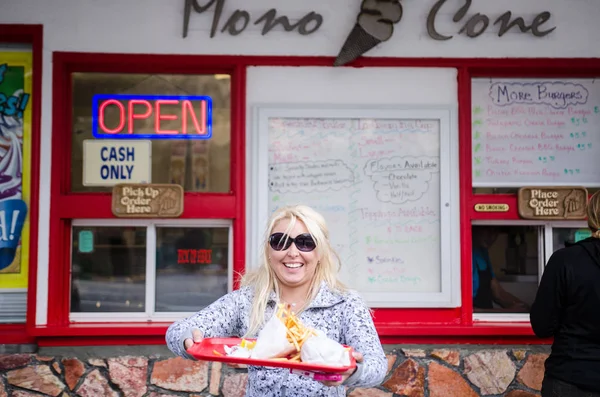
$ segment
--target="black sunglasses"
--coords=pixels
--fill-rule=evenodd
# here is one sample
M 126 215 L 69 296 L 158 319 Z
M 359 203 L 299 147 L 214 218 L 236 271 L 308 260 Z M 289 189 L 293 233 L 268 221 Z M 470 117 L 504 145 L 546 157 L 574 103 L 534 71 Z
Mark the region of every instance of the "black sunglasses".
M 308 252 L 313 251 L 316 247 L 316 243 L 310 234 L 306 233 L 305 234 L 301 234 L 293 238 L 283 233 L 275 233 L 270 236 L 269 241 L 271 248 L 277 251 L 287 250 L 291 246 L 292 242 L 295 244 L 298 250 L 304 252 Z

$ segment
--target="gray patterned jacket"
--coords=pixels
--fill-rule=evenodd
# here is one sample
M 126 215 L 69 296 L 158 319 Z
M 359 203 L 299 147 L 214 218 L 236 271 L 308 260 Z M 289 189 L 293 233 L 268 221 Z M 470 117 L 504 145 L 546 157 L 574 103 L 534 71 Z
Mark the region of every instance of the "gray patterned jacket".
M 318 294 L 310 305 L 298 316 L 305 325 L 325 332 L 329 338 L 346 345 L 363 354 L 364 359 L 355 372 L 343 385 L 350 387 L 371 387 L 381 384 L 387 372 L 387 361 L 369 311 L 366 305 L 357 293 L 353 292 L 342 294 L 332 290 L 323 283 Z M 169 349 L 177 355 L 191 359 L 185 350 L 183 343 L 186 338 L 191 338 L 192 329 L 199 329 L 205 337 L 242 337 L 248 330 L 251 305 L 253 293 L 250 287 L 244 287 L 224 296 L 196 314 L 172 324 L 165 335 Z M 286 369 L 249 366 L 248 371 L 249 377 L 246 396 L 251 397 L 271 396 L 276 397 L 292 396 L 301 397 L 318 397 L 346 396 L 345 386 L 328 387 L 307 377 L 292 374 Z M 265 316 L 270 318 L 276 307 L 276 296 L 273 291 L 269 299 Z

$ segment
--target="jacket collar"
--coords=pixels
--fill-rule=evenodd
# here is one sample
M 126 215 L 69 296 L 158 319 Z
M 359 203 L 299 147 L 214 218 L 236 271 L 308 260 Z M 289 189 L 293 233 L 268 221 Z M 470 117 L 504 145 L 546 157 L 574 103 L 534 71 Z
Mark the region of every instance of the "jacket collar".
M 340 292 L 333 290 L 329 287 L 325 281 L 323 281 L 320 286 L 319 291 L 314 299 L 306 309 L 319 308 L 328 308 L 338 304 L 344 301 L 345 299 L 344 295 Z M 269 296 L 268 303 L 278 303 L 279 299 L 274 291 L 272 291 Z

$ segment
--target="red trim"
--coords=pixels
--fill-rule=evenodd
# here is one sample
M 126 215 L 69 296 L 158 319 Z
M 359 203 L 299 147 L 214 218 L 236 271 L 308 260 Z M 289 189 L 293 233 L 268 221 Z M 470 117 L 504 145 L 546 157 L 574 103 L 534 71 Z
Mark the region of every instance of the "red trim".
M 459 131 L 459 177 L 460 195 L 461 253 L 461 286 L 472 286 L 472 276 L 471 229 L 464 226 L 470 224 L 468 217 L 469 213 L 467 200 L 468 196 L 467 192 L 471 190 L 472 183 L 471 164 L 471 140 L 470 136 L 471 114 L 471 79 L 466 68 L 461 68 L 458 73 Z M 461 321 L 464 325 L 471 325 L 473 321 L 472 288 L 467 288 L 461 287 L 461 294 L 462 312 Z
M 36 338 L 28 334 L 26 324 L 2 324 L 0 327 L 0 342 L 3 344 L 32 344 L 36 342 Z
M 126 345 L 132 345 L 136 346 L 143 345 L 164 345 L 165 343 L 164 335 L 162 336 L 126 336 L 108 337 L 108 336 L 100 338 L 94 337 L 79 337 L 75 338 L 71 337 L 61 337 L 39 338 L 37 343 L 39 347 L 51 347 L 74 346 L 113 346 L 117 345 L 121 346 Z
M 400 341 L 442 341 L 456 343 L 548 343 L 534 337 L 529 324 L 473 323 L 471 282 L 471 221 L 478 219 L 518 219 L 516 208 L 516 195 L 473 195 L 472 190 L 471 161 L 471 78 L 476 77 L 590 77 L 600 73 L 600 59 L 557 59 L 391 58 L 361 58 L 348 67 L 452 67 L 458 70 L 460 195 L 461 249 L 461 307 L 450 309 L 375 309 L 375 322 L 385 344 Z M 250 66 L 314 66 L 331 67 L 334 57 L 232 56 L 205 56 L 183 55 L 64 53 L 54 53 L 53 103 L 71 104 L 70 72 L 159 73 L 228 73 L 232 74 L 231 103 L 231 194 L 186 195 L 186 209 L 183 218 L 229 218 L 233 220 L 234 230 L 233 265 L 235 274 L 234 287 L 239 287 L 237 275 L 245 270 L 245 200 L 246 196 L 245 179 L 246 69 Z M 49 293 L 54 299 L 48 309 L 48 327 L 37 327 L 34 332 L 43 338 L 43 343 L 62 345 L 69 344 L 112 344 L 116 340 L 127 341 L 126 335 L 136 335 L 151 343 L 157 335 L 164 333 L 167 327 L 163 324 L 144 325 L 140 324 L 68 324 L 69 280 L 69 220 L 75 218 L 110 218 L 110 196 L 101 194 L 83 195 L 69 193 L 68 174 L 70 167 L 71 106 L 55 106 L 53 110 L 53 133 L 51 213 Z M 477 203 L 507 203 L 511 207 L 507 213 L 476 213 L 472 207 Z M 84 196 L 86 205 L 79 204 Z M 65 338 L 76 335 L 74 340 Z
M 66 156 L 70 158 L 71 146 L 71 139 L 65 139 L 66 131 L 70 131 L 71 107 L 65 105 L 52 107 L 52 160 L 50 192 L 49 258 L 48 291 L 49 301 L 47 313 L 47 324 L 66 325 L 64 308 L 68 310 L 68 304 L 64 297 L 70 292 L 65 281 L 68 277 L 68 250 L 63 249 L 68 240 L 68 224 L 61 216 L 60 210 L 61 204 L 61 192 L 66 190 L 68 184 L 67 180 L 70 176 L 69 168 Z M 53 79 L 52 104 L 71 104 L 71 92 L 65 87 L 70 87 L 67 71 L 55 63 L 53 70 Z
M 497 333 L 488 337 L 467 335 L 451 337 L 424 337 L 416 336 L 388 337 L 384 336 L 380 338 L 382 344 L 407 344 L 438 345 L 520 345 L 547 345 L 552 343 L 552 340 L 540 340 L 534 337 L 506 336 L 501 333 L 503 329 L 499 329 Z
M 380 339 L 383 345 L 411 344 L 432 345 L 463 345 L 467 344 L 474 345 L 529 345 L 533 344 L 540 345 L 547 345 L 552 343 L 551 339 L 540 341 L 535 338 L 530 337 L 510 336 L 503 336 L 499 339 L 497 334 L 488 337 L 465 335 L 467 336 L 447 337 L 449 336 L 439 337 L 406 336 L 398 337 L 392 337 L 382 336 Z M 165 345 L 164 335 L 159 336 L 109 337 L 100 338 L 90 337 L 43 337 L 39 338 L 37 344 L 41 347 L 84 346 L 135 345 L 133 346 L 146 345 Z
M 231 101 L 233 119 L 232 122 L 232 156 L 231 169 L 232 175 L 231 179 L 236 195 L 235 211 L 236 217 L 234 221 L 233 228 L 234 252 L 233 250 L 234 261 L 233 263 L 234 281 L 233 289 L 237 289 L 240 285 L 240 276 L 245 272 L 246 234 L 245 198 L 246 194 L 245 184 L 246 178 L 246 132 L 245 128 L 246 118 L 246 68 L 242 66 L 238 65 L 235 69 L 232 81 L 233 81 Z
M 29 221 L 30 225 L 29 236 L 30 243 L 29 254 L 26 326 L 22 330 L 20 325 L 15 327 L 17 334 L 29 331 L 35 324 L 37 281 L 38 259 L 39 202 L 40 168 L 40 147 L 42 84 L 43 32 L 43 25 L 21 25 L 0 24 L 0 42 L 23 43 L 31 44 L 33 62 L 32 89 L 31 166 L 29 208 Z M 17 337 L 11 338 L 8 334 L 5 342 L 3 334 L 3 343 L 30 343 L 35 341 L 28 336 Z M 1 326 L 0 329 L 8 331 L 10 326 Z
M 231 113 L 230 192 L 223 194 L 185 193 L 183 219 L 220 218 L 233 220 L 233 270 L 236 275 L 244 271 L 245 247 L 245 158 L 245 68 L 233 62 L 227 64 L 218 60 L 202 57 L 130 55 L 66 53 L 59 53 L 53 55 L 53 103 L 62 103 L 66 106 L 53 106 L 53 134 L 51 202 L 50 225 L 50 256 L 51 269 L 49 277 L 49 296 L 54 297 L 48 307 L 48 326 L 60 335 L 60 329 L 69 327 L 70 275 L 70 225 L 72 219 L 91 219 L 114 218 L 111 209 L 111 195 L 104 193 L 87 194 L 70 192 L 70 187 L 72 116 L 72 90 L 71 73 L 77 72 L 130 73 L 231 74 Z M 238 286 L 236 277 L 234 285 Z
M 60 201 L 56 204 L 58 216 L 62 219 L 91 219 L 114 218 L 111 208 L 112 196 L 105 194 L 65 194 L 60 196 Z M 208 194 L 204 195 L 194 194 L 185 194 L 186 199 L 184 206 L 184 212 L 180 218 L 185 219 L 208 218 L 229 218 L 236 207 L 236 201 L 234 196 L 222 194 Z

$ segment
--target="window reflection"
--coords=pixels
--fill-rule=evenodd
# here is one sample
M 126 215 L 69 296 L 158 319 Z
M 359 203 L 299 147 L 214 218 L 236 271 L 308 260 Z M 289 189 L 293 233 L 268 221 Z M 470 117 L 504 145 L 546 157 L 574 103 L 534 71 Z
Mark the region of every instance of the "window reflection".
M 145 312 L 146 238 L 146 227 L 72 227 L 72 265 L 71 288 L 71 312 Z
M 553 252 L 566 247 L 579 241 L 587 238 L 591 236 L 591 230 L 584 226 L 580 228 L 559 228 L 555 227 L 552 229 L 553 237 Z
M 203 228 L 159 227 L 157 231 L 156 274 L 156 312 L 195 312 L 213 302 L 228 292 L 228 257 L 229 243 L 228 239 L 229 229 L 225 227 Z
M 538 285 L 539 247 L 540 228 L 531 226 L 493 226 L 473 226 L 472 230 L 473 248 L 472 256 L 473 266 L 473 303 L 475 312 L 527 312 L 534 300 Z
M 72 192 L 103 192 L 110 191 L 111 187 L 83 187 L 83 140 L 93 139 L 92 130 L 92 97 L 97 94 L 161 95 L 194 95 L 211 96 L 213 103 L 212 119 L 213 127 L 211 140 L 176 140 L 172 139 L 152 141 L 152 183 L 172 183 L 182 185 L 186 192 L 211 192 L 226 193 L 230 191 L 230 142 L 231 138 L 230 83 L 230 75 L 187 75 L 88 73 L 72 73 L 73 92 L 72 151 L 71 188 Z M 153 133 L 155 118 L 134 121 L 134 133 Z M 174 113 L 177 121 L 162 120 L 161 126 L 164 130 L 177 129 L 180 125 L 181 113 Z M 107 123 L 113 126 L 117 124 L 116 115 L 107 110 Z M 138 114 L 145 112 L 143 107 L 134 111 Z

